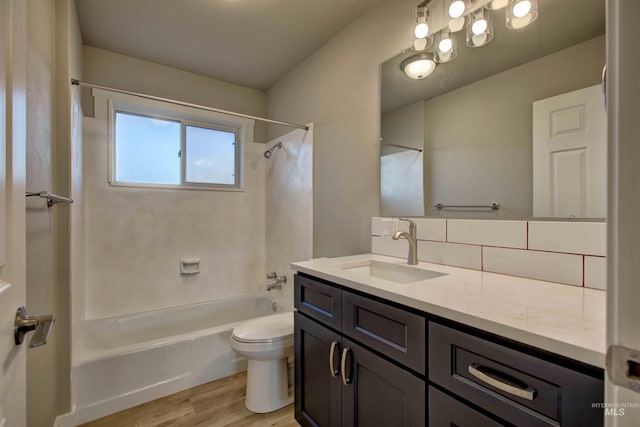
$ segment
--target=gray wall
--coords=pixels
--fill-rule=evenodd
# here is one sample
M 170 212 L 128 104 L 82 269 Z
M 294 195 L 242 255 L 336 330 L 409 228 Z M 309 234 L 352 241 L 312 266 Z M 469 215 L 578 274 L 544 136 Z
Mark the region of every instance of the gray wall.
M 269 117 L 301 123 L 314 121 L 314 256 L 334 256 L 370 252 L 370 217 L 378 215 L 380 210 L 379 183 L 380 88 L 379 77 L 379 65 L 409 45 L 411 31 L 409 18 L 417 2 L 406 0 L 389 0 L 371 8 L 267 91 L 267 111 Z M 268 137 L 272 139 L 288 130 L 269 126 Z
M 500 216 L 526 217 L 532 215 L 532 102 L 600 83 L 602 66 L 605 60 L 605 35 L 492 76 L 425 102 L 425 131 L 431 157 L 425 157 L 425 171 L 430 171 L 424 178 L 426 207 L 436 203 L 453 204 L 486 204 L 494 201 L 501 204 Z

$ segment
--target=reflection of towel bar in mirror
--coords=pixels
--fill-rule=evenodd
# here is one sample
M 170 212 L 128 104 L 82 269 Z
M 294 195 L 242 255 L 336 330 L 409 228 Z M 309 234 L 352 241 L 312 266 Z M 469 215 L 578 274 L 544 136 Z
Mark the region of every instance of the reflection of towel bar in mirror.
M 489 205 L 446 205 L 439 203 L 433 206 L 438 210 L 449 209 L 490 209 L 493 211 L 500 209 L 500 203 L 492 203 Z
M 382 145 L 394 147 L 403 149 L 416 151 L 418 152 L 422 152 L 423 150 L 419 148 L 417 148 L 406 146 L 390 143 L 380 141 L 381 146 Z
M 35 196 L 47 199 L 47 206 L 50 207 L 58 203 L 73 203 L 73 199 L 53 194 L 46 191 L 42 191 L 40 192 L 27 192 L 25 197 L 31 197 Z

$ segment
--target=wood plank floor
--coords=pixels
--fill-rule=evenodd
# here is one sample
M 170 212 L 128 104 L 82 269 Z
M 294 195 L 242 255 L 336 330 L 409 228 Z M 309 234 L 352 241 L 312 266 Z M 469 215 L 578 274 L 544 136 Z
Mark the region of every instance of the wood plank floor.
M 267 426 L 282 427 L 300 427 L 294 418 L 294 407 L 290 405 L 277 411 L 267 414 L 255 414 L 246 409 L 244 405 L 246 378 L 246 372 L 243 372 L 134 407 L 82 425 L 81 427 L 188 427 L 194 426 L 203 427 L 241 426 L 246 427 L 263 427 Z

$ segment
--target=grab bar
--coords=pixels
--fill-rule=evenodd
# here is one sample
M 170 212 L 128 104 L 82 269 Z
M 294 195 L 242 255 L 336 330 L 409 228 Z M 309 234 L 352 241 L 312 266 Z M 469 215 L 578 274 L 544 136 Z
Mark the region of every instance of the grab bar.
M 53 194 L 46 191 L 42 191 L 40 192 L 26 192 L 26 197 L 31 197 L 35 196 L 47 199 L 47 206 L 49 208 L 58 203 L 73 203 L 73 199 Z
M 439 203 L 433 206 L 439 210 L 450 208 L 457 209 L 490 209 L 493 211 L 500 209 L 500 203 L 492 203 L 489 205 L 446 205 Z

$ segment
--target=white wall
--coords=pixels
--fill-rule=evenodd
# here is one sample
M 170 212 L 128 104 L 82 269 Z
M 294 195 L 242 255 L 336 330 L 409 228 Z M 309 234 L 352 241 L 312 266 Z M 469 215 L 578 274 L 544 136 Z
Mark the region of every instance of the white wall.
M 86 318 L 99 318 L 256 292 L 264 282 L 265 194 L 263 144 L 253 143 L 253 127 L 247 125 L 247 138 L 244 145 L 244 191 L 210 191 L 112 187 L 107 183 L 108 155 L 107 98 L 96 97 L 96 119 L 85 118 L 84 190 L 85 194 Z M 179 271 L 180 258 L 201 258 L 201 272 L 194 276 L 180 276 Z M 252 121 L 224 116 L 228 123 L 247 123 Z M 217 116 L 192 110 L 188 113 L 206 117 Z M 150 101 L 137 101 L 147 105 L 158 105 Z M 165 107 L 179 111 L 178 107 Z
M 312 259 L 313 236 L 313 125 L 309 125 L 310 131 L 298 129 L 292 131 L 267 143 L 264 148 L 269 148 L 281 141 L 283 148 L 274 150 L 270 159 L 266 160 L 266 234 L 265 239 L 267 272 L 275 271 L 279 275 L 286 274 L 287 282 L 281 290 L 272 290 L 271 295 L 285 309 L 293 310 L 293 272 L 290 267 L 291 262 Z
M 379 213 L 379 166 L 380 98 L 379 65 L 408 46 L 410 31 L 410 16 L 417 3 L 409 0 L 388 0 L 371 8 L 267 91 L 267 111 L 269 116 L 301 123 L 314 121 L 314 256 L 335 256 L 370 252 L 369 219 Z M 268 136 L 271 140 L 285 131 L 281 129 L 269 127 Z

